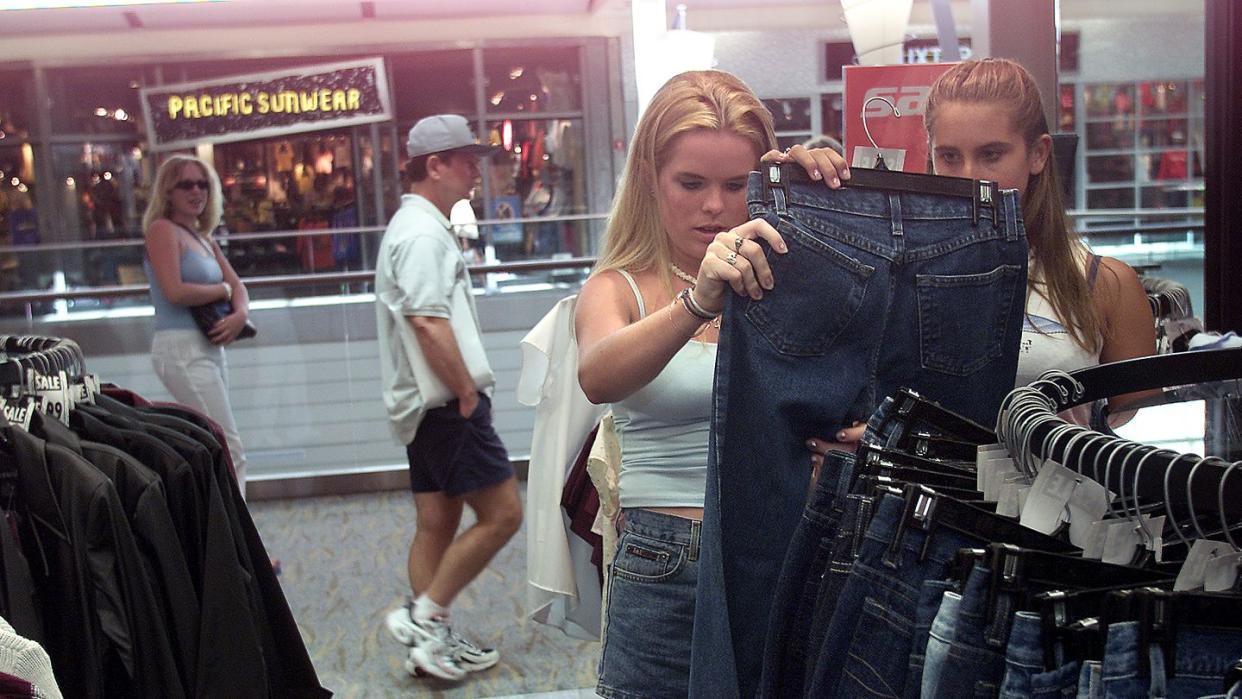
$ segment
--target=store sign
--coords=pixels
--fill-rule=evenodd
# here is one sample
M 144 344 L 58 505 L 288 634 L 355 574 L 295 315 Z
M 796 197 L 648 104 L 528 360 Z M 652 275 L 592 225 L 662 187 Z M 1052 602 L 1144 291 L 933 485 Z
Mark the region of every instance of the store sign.
M 304 68 L 145 88 L 140 93 L 151 147 L 155 150 L 191 147 L 200 143 L 218 143 L 253 139 L 389 120 L 392 116 L 383 58 L 312 66 Z
M 877 158 L 882 158 L 886 169 L 920 173 L 927 172 L 928 138 L 924 125 L 927 97 L 933 82 L 954 63 L 879 66 L 845 66 L 844 71 L 844 134 L 847 159 L 852 167 L 877 167 Z M 900 116 L 894 116 L 894 107 Z

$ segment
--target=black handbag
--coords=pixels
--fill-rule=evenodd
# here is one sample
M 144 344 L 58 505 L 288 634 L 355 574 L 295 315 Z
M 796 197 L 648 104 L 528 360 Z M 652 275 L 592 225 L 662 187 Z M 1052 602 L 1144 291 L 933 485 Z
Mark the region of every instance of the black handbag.
M 210 337 L 210 331 L 221 318 L 234 312 L 231 301 L 221 300 L 211 303 L 190 307 L 192 317 L 204 335 Z M 236 339 L 247 339 L 255 337 L 258 330 L 248 318 Z

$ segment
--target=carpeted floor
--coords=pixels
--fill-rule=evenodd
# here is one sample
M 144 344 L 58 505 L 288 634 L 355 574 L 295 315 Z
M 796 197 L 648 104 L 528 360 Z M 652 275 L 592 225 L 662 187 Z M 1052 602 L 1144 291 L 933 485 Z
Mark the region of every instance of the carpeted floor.
M 557 629 L 524 619 L 526 533 L 521 530 L 453 605 L 454 626 L 483 645 L 495 645 L 502 653 L 498 666 L 457 683 L 412 678 L 404 671 L 402 647 L 387 634 L 382 622 L 384 613 L 401 603 L 408 591 L 405 562 L 414 521 L 413 501 L 407 492 L 386 493 L 252 503 L 251 510 L 271 556 L 282 561 L 281 581 L 322 683 L 341 697 L 489 697 L 594 687 L 599 644 L 570 638 Z

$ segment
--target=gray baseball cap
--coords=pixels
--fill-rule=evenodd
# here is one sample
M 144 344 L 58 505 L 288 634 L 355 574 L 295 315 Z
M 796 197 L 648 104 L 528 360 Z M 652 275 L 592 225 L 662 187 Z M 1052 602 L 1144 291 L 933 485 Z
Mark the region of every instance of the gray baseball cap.
M 409 131 L 406 146 L 407 154 L 410 158 L 441 152 L 452 151 L 483 156 L 490 155 L 498 151 L 496 147 L 477 143 L 464 116 L 451 114 L 429 116 L 419 120 Z

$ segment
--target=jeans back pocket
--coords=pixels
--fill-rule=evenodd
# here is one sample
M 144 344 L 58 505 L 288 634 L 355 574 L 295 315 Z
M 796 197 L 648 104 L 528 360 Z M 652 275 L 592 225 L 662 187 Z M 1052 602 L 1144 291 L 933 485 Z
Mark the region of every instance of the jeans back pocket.
M 779 353 L 794 356 L 824 356 L 842 330 L 848 326 L 863 302 L 869 281 L 876 269 L 849 256 L 816 237 L 792 225 L 781 225 L 780 232 L 790 250 L 782 255 L 766 247 L 765 253 L 774 278 L 775 288 L 765 292 L 762 300 L 746 299 L 744 314 L 754 327 Z
M 922 368 L 962 377 L 971 375 L 1002 355 L 1007 334 L 1005 327 L 1025 276 L 1020 265 L 1002 265 L 989 272 L 976 274 L 954 275 L 921 274 L 916 276 L 921 364 Z

